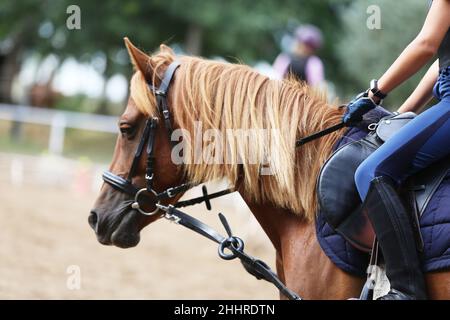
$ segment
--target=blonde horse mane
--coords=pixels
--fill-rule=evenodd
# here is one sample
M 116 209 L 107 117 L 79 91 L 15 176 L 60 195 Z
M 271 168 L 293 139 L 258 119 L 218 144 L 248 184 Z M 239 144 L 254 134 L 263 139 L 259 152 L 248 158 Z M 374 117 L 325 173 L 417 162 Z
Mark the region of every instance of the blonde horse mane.
M 171 109 L 176 127 L 185 129 L 193 136 L 195 120 L 201 122 L 203 133 L 210 128 L 224 133 L 229 129 L 258 129 L 275 130 L 279 133 L 276 137 L 256 135 L 248 139 L 236 139 L 224 134 L 222 143 L 230 161 L 220 164 L 208 164 L 206 160 L 195 164 L 194 147 L 184 154 L 185 162 L 183 169 L 187 179 L 194 182 L 202 182 L 226 178 L 232 185 L 237 185 L 254 201 L 269 203 L 288 209 L 310 221 L 314 218 L 317 208 L 315 188 L 317 176 L 322 165 L 329 155 L 342 130 L 309 143 L 299 148 L 294 148 L 297 139 L 340 122 L 342 111 L 327 103 L 325 95 L 294 79 L 279 81 L 269 79 L 247 66 L 184 56 L 177 57 L 181 64 L 176 74 L 171 95 Z M 142 73 L 138 70 L 132 78 L 130 88 L 131 97 L 141 112 L 148 115 L 158 114 L 154 95 L 149 91 Z M 151 57 L 155 82 L 161 75 L 161 71 L 176 58 L 170 50 L 163 50 Z M 264 155 L 270 157 L 271 175 L 260 175 L 260 169 L 265 166 Z M 249 163 L 245 161 L 238 163 L 237 159 L 245 159 L 250 151 L 258 156 L 256 162 Z M 202 141 L 202 147 L 207 148 L 211 141 Z

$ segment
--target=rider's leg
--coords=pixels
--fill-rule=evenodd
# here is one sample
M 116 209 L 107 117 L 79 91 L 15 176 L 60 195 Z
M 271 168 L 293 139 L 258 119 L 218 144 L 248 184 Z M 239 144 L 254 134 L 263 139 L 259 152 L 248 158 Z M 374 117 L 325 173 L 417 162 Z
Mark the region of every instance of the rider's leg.
M 355 180 L 361 200 L 364 200 L 368 192 L 371 180 L 377 176 L 381 175 L 388 176 L 398 184 L 402 183 L 405 179 L 424 168 L 444 157 L 450 153 L 450 123 L 449 119 L 450 115 L 450 97 L 449 100 L 444 100 L 419 115 L 402 128 L 398 132 L 382 145 L 364 161 L 359 166 L 355 174 Z
M 450 99 L 445 99 L 415 118 L 378 149 L 360 165 L 355 174 L 355 181 L 361 198 L 364 202 L 378 239 L 386 264 L 386 271 L 391 284 L 391 292 L 383 298 L 392 299 L 425 298 L 425 285 L 409 217 L 395 189 L 396 186 L 409 176 L 426 167 L 432 163 L 450 154 L 450 144 L 448 140 L 450 136 Z

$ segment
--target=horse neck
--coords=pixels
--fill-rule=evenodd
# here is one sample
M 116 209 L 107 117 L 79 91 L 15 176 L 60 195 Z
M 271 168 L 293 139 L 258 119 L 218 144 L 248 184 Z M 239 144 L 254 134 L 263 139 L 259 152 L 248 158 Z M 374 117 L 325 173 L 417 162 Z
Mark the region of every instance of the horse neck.
M 279 277 L 287 287 L 306 299 L 346 299 L 359 296 L 364 279 L 348 274 L 337 267 L 325 254 L 317 241 L 314 222 L 304 219 L 287 210 L 274 207 L 269 204 L 263 204 L 248 202 L 249 207 L 276 249 L 276 270 Z
M 277 252 L 281 262 L 283 256 L 291 256 L 295 253 L 310 257 L 317 261 L 323 259 L 323 265 L 327 267 L 330 262 L 325 256 L 319 246 L 316 238 L 315 225 L 315 211 L 307 213 L 303 212 L 295 212 L 275 205 L 275 204 L 268 202 L 255 201 L 253 196 L 238 186 L 238 190 L 248 205 L 251 211 L 269 238 Z M 321 138 L 321 141 L 313 141 L 308 147 L 315 151 L 317 156 L 315 159 L 308 155 L 312 150 L 299 150 L 297 165 L 302 167 L 304 171 L 310 173 L 312 177 L 311 184 L 304 184 L 300 191 L 305 199 L 312 198 L 316 200 L 315 182 L 320 171 L 322 165 L 331 153 L 336 142 L 342 135 L 342 131 L 340 130 L 330 135 Z M 307 128 L 305 131 L 315 132 L 323 129 L 326 125 L 316 125 L 312 128 Z M 283 267 L 289 262 L 284 258 Z M 295 261 L 292 267 L 295 268 Z
M 296 180 L 291 187 L 294 194 L 301 198 L 302 210 L 294 211 L 284 208 L 272 199 L 259 199 L 239 182 L 245 177 L 240 176 L 236 187 L 239 191 L 276 249 L 277 255 L 277 270 L 280 277 L 291 289 L 305 295 L 306 298 L 344 298 L 356 295 L 361 286 L 361 279 L 353 279 L 348 281 L 350 276 L 339 269 L 328 259 L 321 249 L 316 238 L 314 219 L 316 206 L 315 183 L 321 167 L 330 154 L 336 142 L 344 131 L 340 130 L 327 136 L 309 143 L 299 148 L 295 155 Z M 308 95 L 312 91 L 282 88 L 278 93 L 281 98 L 289 90 L 297 90 L 299 94 L 287 95 L 291 98 L 283 100 L 282 106 L 287 107 L 280 116 L 289 120 L 289 115 L 291 111 L 298 114 L 299 110 L 304 113 L 298 123 L 288 122 L 281 125 L 285 127 L 293 126 L 297 131 L 298 138 L 303 137 L 326 128 L 339 122 L 343 111 L 332 107 Z M 196 105 L 188 104 L 182 95 L 178 95 L 177 100 L 179 104 L 185 106 L 180 113 L 174 113 L 177 120 L 191 116 Z M 260 87 L 262 94 L 256 105 L 265 106 L 260 112 L 266 112 L 269 107 L 264 105 L 266 83 Z M 255 172 L 258 176 L 259 183 L 258 188 L 262 189 L 266 187 L 269 193 L 274 190 L 264 185 L 263 177 L 259 176 L 259 172 Z M 324 275 L 333 280 L 323 285 L 318 285 L 318 279 Z M 211 168 L 206 165 L 197 171 L 201 173 L 211 172 Z M 204 117 L 211 118 L 208 112 L 213 109 L 204 108 Z M 225 175 L 221 176 L 210 175 L 214 178 L 230 178 Z M 234 104 L 238 111 L 240 105 Z M 208 180 L 202 175 L 203 181 Z M 221 107 L 220 104 L 214 107 Z
M 230 151 L 231 161 L 218 165 L 213 165 L 203 162 L 199 164 L 195 160 L 194 147 L 185 156 L 187 161 L 184 170 L 188 179 L 197 183 L 217 179 L 227 179 L 233 185 L 241 184 L 247 193 L 257 202 L 269 202 L 297 213 L 306 215 L 309 220 L 313 220 L 316 207 L 314 190 L 315 180 L 323 163 L 328 157 L 334 144 L 340 133 L 336 132 L 324 138 L 311 142 L 295 151 L 295 140 L 340 122 L 342 112 L 329 104 L 313 90 L 299 82 L 289 80 L 283 82 L 271 80 L 246 67 L 218 64 L 211 72 L 215 70 L 216 75 L 208 78 L 211 67 L 204 62 L 194 60 L 178 72 L 181 80 L 175 82 L 173 90 L 178 93 L 174 97 L 174 118 L 176 125 L 188 131 L 191 137 L 195 137 L 195 122 L 200 121 L 203 131 L 211 129 L 224 133 L 229 129 L 242 130 L 260 129 L 276 131 L 279 138 L 270 137 L 268 142 L 261 136 L 252 141 L 255 147 L 253 155 L 259 157 L 257 163 L 240 165 L 236 162 L 245 150 L 251 150 L 248 140 L 244 139 L 234 141 L 225 134 L 223 147 Z M 274 173 L 264 176 L 260 175 L 259 168 L 266 166 L 262 154 L 270 156 L 270 169 Z M 197 64 L 207 65 L 199 68 Z M 207 141 L 201 143 L 206 147 Z M 176 90 L 179 85 L 181 90 Z
M 348 274 L 337 268 L 325 254 L 317 241 L 314 218 L 316 212 L 304 213 L 295 213 L 289 210 L 278 207 L 270 203 L 254 202 L 251 196 L 240 190 L 241 194 L 276 250 L 276 260 L 277 272 L 280 278 L 288 287 L 307 299 L 345 299 L 358 296 L 363 283 L 363 279 Z M 304 166 L 304 172 L 309 172 L 312 176 L 311 185 L 305 184 L 300 191 L 305 198 L 316 198 L 315 189 L 315 182 L 324 161 L 329 157 L 336 142 L 342 135 L 342 130 L 312 143 L 317 156 L 314 160 L 307 156 L 308 151 L 298 150 L 299 158 L 297 165 Z M 318 131 L 327 126 L 322 124 L 308 129 L 312 132 Z M 324 277 L 329 281 L 318 281 Z

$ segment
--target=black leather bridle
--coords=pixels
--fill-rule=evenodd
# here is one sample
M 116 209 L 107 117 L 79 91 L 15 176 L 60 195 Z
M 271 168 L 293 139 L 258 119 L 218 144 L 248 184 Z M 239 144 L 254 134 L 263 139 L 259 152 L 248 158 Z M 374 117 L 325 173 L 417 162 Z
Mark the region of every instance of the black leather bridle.
M 154 170 L 154 161 L 155 163 L 154 152 L 155 136 L 158 123 L 158 117 L 150 117 L 146 122 L 141 139 L 135 153 L 127 178 L 124 178 L 109 171 L 105 171 L 102 177 L 104 181 L 122 192 L 134 197 L 134 203 L 130 206 L 145 215 L 155 215 L 159 210 L 158 205 L 162 199 L 172 197 L 191 188 L 192 184 L 183 184 L 174 188 L 170 188 L 158 194 L 153 188 Z M 157 89 L 152 85 L 149 84 L 149 88 L 156 96 L 159 109 L 165 121 L 165 125 L 170 139 L 172 131 L 170 120 L 170 114 L 167 101 L 167 95 L 170 84 L 176 70 L 180 64 L 179 62 L 173 62 L 168 68 L 159 87 Z M 145 177 L 146 184 L 144 188 L 140 188 L 133 184 L 132 180 L 136 173 L 144 148 L 146 148 L 147 159 Z M 144 204 L 144 200 L 146 204 L 153 201 L 155 210 L 147 211 L 143 210 Z

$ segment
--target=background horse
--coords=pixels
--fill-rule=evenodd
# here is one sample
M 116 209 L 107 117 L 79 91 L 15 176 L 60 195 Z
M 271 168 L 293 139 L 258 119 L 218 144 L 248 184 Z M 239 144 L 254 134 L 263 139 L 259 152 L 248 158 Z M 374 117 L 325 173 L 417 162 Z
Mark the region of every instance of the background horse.
M 316 238 L 314 220 L 317 207 L 315 184 L 321 167 L 332 151 L 334 145 L 344 132 L 341 130 L 296 149 L 294 144 L 298 138 L 323 129 L 340 121 L 342 114 L 340 109 L 327 103 L 325 98 L 303 84 L 293 80 L 275 81 L 259 74 L 247 66 L 211 61 L 193 57 L 183 56 L 176 57 L 170 48 L 161 44 L 159 53 L 150 57 L 135 47 L 126 38 L 126 45 L 136 71 L 131 81 L 129 102 L 119 122 L 120 130 L 110 171 L 122 177 L 126 177 L 147 118 L 152 115 L 160 118 L 154 94 L 147 88 L 147 82 L 158 86 L 165 71 L 170 63 L 176 59 L 182 63 L 173 79 L 168 98 L 174 128 L 181 128 L 192 137 L 194 133 L 196 121 L 202 123 L 202 133 L 210 129 L 225 132 L 229 129 L 277 129 L 278 135 L 265 137 L 255 135 L 248 139 L 239 139 L 225 134 L 221 143 L 228 162 L 214 158 L 222 156 L 219 152 L 213 152 L 202 161 L 196 161 L 196 148 L 183 149 L 184 165 L 177 165 L 172 161 L 170 139 L 161 120 L 156 132 L 154 190 L 163 190 L 186 181 L 197 183 L 220 179 L 225 179 L 240 192 L 273 244 L 277 254 L 277 272 L 288 287 L 307 299 L 344 299 L 358 296 L 365 280 L 342 271 L 333 264 L 322 251 Z M 161 216 L 145 216 L 132 209 L 130 198 L 105 183 L 89 218 L 100 242 L 126 248 L 138 245 L 140 230 Z M 430 298 L 450 299 L 449 284 L 449 271 L 427 274 Z M 142 157 L 132 184 L 144 186 L 146 159 Z M 261 176 L 260 171 L 269 160 L 271 174 Z M 256 156 L 256 161 L 251 163 L 244 161 L 250 153 Z M 211 141 L 200 140 L 201 148 L 208 148 Z

